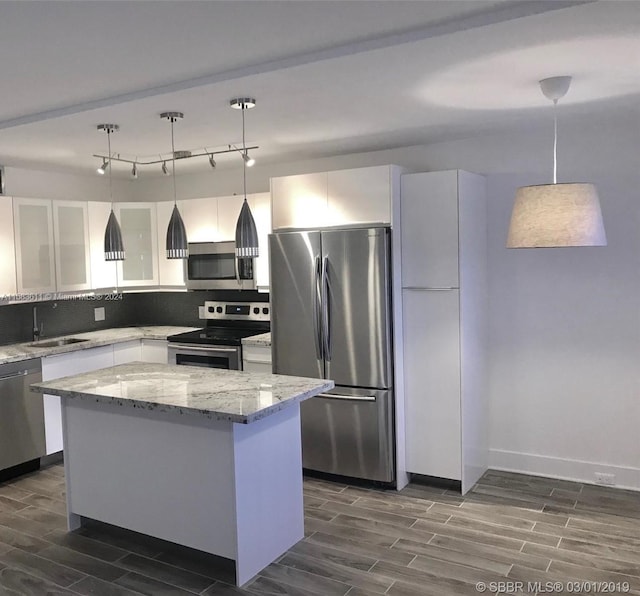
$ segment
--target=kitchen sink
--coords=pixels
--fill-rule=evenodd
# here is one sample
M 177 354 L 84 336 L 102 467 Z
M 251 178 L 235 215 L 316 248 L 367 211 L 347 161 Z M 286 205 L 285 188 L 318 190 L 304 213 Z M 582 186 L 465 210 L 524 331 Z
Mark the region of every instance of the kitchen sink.
M 88 339 L 77 338 L 71 337 L 62 338 L 47 340 L 33 342 L 28 345 L 35 347 L 55 347 L 62 346 L 84 342 L 89 341 Z

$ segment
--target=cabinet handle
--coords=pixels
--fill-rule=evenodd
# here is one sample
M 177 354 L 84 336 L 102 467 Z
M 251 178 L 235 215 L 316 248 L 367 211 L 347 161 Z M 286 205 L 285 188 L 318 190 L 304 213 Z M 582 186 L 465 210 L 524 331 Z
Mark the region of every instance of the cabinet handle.
M 458 287 L 413 287 L 407 286 L 402 288 L 403 290 L 422 291 L 447 291 L 459 289 Z
M 264 364 L 272 365 L 272 361 L 270 360 L 262 360 L 245 358 L 242 360 L 247 363 Z
M 376 402 L 376 397 L 371 395 L 358 396 L 339 394 L 320 393 L 318 397 L 333 399 L 344 400 L 349 401 L 372 402 Z

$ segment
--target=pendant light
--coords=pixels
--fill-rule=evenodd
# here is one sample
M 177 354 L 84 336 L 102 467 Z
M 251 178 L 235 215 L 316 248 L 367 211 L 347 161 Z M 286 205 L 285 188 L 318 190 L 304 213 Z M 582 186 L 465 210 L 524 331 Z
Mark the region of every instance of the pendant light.
M 166 237 L 166 255 L 167 259 L 186 259 L 188 256 L 188 251 L 187 236 L 185 226 L 177 206 L 176 178 L 175 169 L 174 123 L 178 120 L 183 118 L 184 114 L 180 112 L 167 112 L 160 114 L 161 118 L 169 120 L 171 127 L 172 170 L 174 205 L 170 220 L 168 225 Z
M 236 257 L 241 258 L 254 258 L 259 256 L 258 236 L 256 226 L 246 196 L 246 169 L 251 159 L 248 155 L 245 140 L 245 110 L 255 107 L 256 103 L 255 99 L 251 98 L 234 98 L 229 102 L 232 108 L 241 110 L 242 116 L 242 148 L 243 170 L 243 181 L 244 199 L 237 223 L 236 228 Z
M 587 183 L 557 183 L 557 102 L 568 92 L 572 79 L 569 75 L 544 79 L 539 82 L 543 95 L 554 102 L 554 114 L 553 184 L 521 187 L 517 190 L 508 233 L 507 248 L 532 248 L 594 246 L 607 246 L 598 195 L 594 185 Z
M 105 131 L 107 134 L 109 159 L 104 161 L 102 168 L 105 170 L 108 166 L 109 178 L 109 190 L 111 205 L 111 209 L 105 232 L 104 241 L 104 256 L 106 261 L 121 261 L 125 259 L 125 253 L 120 226 L 113 210 L 112 171 L 110 134 L 119 130 L 119 126 L 114 124 L 99 124 L 96 128 L 100 131 Z

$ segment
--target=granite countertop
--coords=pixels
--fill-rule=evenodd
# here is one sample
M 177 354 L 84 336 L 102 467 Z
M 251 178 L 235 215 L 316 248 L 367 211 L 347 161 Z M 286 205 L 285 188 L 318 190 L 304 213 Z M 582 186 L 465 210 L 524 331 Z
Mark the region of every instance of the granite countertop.
M 244 423 L 250 423 L 270 415 L 286 407 L 333 388 L 333 381 L 300 377 L 152 363 L 133 362 L 64 378 L 33 384 L 32 390 L 68 398 L 162 412 L 172 412 L 182 415 L 195 415 L 213 419 Z
M 70 337 L 88 340 L 76 343 L 58 346 L 46 347 L 34 345 L 30 342 L 0 346 L 0 364 L 19 361 L 34 358 L 39 358 L 69 352 L 140 339 L 155 339 L 164 340 L 170 335 L 197 329 L 196 327 L 164 326 L 139 326 L 133 327 L 113 328 L 90 332 L 69 334 L 61 337 Z M 60 338 L 42 338 L 39 343 L 55 340 Z
M 263 333 L 263 334 L 247 337 L 242 339 L 242 346 L 249 346 L 270 347 L 271 345 L 271 333 Z

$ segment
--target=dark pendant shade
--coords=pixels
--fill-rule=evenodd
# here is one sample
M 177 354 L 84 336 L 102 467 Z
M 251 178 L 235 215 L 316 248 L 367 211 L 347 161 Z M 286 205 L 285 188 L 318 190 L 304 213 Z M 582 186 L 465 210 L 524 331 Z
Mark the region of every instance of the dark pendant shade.
M 167 230 L 166 241 L 166 253 L 167 259 L 184 259 L 188 257 L 187 235 L 184 223 L 175 203 Z
M 253 258 L 259 256 L 258 237 L 256 226 L 246 198 L 245 198 L 240 212 L 236 227 L 236 256 L 239 258 Z
M 125 253 L 120 226 L 112 209 L 109 216 L 105 232 L 104 243 L 104 253 L 106 261 L 121 261 L 125 259 Z

